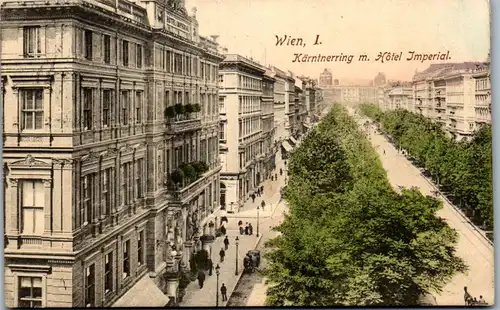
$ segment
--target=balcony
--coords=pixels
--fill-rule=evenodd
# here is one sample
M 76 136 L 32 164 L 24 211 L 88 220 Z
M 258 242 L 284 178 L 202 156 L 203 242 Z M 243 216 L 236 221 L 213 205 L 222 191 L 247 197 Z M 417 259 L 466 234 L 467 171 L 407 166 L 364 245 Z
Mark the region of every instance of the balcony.
M 170 121 L 166 123 L 167 131 L 168 134 L 176 135 L 185 132 L 193 131 L 201 129 L 202 126 L 200 117 L 195 119 L 191 119 L 178 121 Z
M 199 114 L 201 110 L 201 106 L 198 104 L 175 104 L 177 105 L 166 107 L 164 114 L 166 122 L 167 133 L 172 135 L 179 134 L 185 132 L 201 129 L 202 125 L 201 122 L 201 118 Z
M 205 172 L 193 177 L 191 181 L 185 180 L 183 176 L 180 180 L 175 178 L 173 175 L 174 173 L 170 176 L 168 183 L 168 199 L 174 203 L 182 205 L 188 203 L 192 199 L 201 193 L 206 186 L 211 183 L 209 177 L 217 173 L 221 168 L 220 164 L 217 162 L 213 169 L 209 169 L 208 166 L 205 166 Z

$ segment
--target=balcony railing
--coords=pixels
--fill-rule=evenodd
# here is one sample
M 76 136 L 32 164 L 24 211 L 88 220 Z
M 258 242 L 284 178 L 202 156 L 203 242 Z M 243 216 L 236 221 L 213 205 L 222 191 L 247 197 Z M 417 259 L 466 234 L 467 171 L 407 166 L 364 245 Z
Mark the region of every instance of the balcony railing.
M 173 134 L 178 134 L 184 132 L 192 131 L 196 130 L 201 129 L 202 125 L 201 122 L 201 118 L 193 118 L 195 119 L 179 120 L 180 121 L 175 120 L 171 120 L 167 121 L 166 125 L 168 133 Z
M 216 164 L 213 168 L 200 175 L 199 178 L 181 188 L 179 186 L 171 185 L 169 187 L 168 194 L 170 200 L 182 204 L 187 203 L 191 199 L 200 193 L 202 189 L 212 181 L 208 181 L 208 177 L 212 175 L 221 169 L 220 165 Z

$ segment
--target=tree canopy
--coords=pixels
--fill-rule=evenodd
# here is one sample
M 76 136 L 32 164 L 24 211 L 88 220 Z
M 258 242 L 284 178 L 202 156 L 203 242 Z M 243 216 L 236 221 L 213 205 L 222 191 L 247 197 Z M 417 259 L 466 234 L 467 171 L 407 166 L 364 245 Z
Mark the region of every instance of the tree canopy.
M 384 169 L 377 155 L 355 122 L 341 106 L 334 105 L 332 110 L 318 126 L 310 132 L 298 149 L 292 153 L 289 163 L 289 182 L 284 194 L 289 206 L 289 212 L 280 226 L 276 228 L 281 234 L 266 244 L 272 250 L 266 255 L 270 263 L 265 273 L 268 278 L 267 306 L 349 306 L 416 305 L 421 295 L 440 290 L 455 273 L 465 271 L 466 267 L 463 261 L 455 255 L 456 232 L 433 214 L 442 207 L 441 202 L 431 197 L 425 197 L 416 189 L 407 189 L 398 194 L 391 188 Z
M 432 178 L 442 189 L 452 201 L 466 212 L 477 223 L 482 225 L 489 230 L 493 230 L 493 195 L 492 172 L 492 131 L 491 125 L 482 125 L 469 140 L 455 141 L 448 137 L 440 127 L 421 115 L 404 110 L 399 110 L 383 112 L 375 105 L 361 105 L 360 110 L 369 117 L 380 122 L 381 128 L 415 159 L 417 163 L 431 173 Z

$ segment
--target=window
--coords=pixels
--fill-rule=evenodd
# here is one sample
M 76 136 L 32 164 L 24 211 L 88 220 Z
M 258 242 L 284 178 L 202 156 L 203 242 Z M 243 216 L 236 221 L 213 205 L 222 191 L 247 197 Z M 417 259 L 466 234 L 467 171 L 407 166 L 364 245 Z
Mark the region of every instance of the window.
M 142 104 L 142 92 L 138 91 L 137 93 L 136 91 L 136 102 L 135 106 L 136 112 L 135 114 L 136 124 L 138 124 L 142 123 L 142 114 L 141 110 Z
M 85 306 L 88 307 L 95 307 L 95 266 L 93 263 L 92 265 L 86 268 L 85 271 Z
M 124 279 L 130 276 L 131 273 L 130 268 L 130 240 L 127 241 L 123 243 L 123 271 L 122 275 L 123 279 Z
M 80 217 L 81 215 L 80 224 L 85 225 L 89 224 L 92 218 L 92 214 L 93 202 L 94 198 L 93 195 L 94 191 L 93 187 L 94 183 L 94 174 L 89 174 L 83 177 L 82 187 L 83 196 L 82 207 L 80 211 Z
M 139 232 L 137 242 L 137 248 L 138 262 L 138 266 L 142 266 L 144 263 L 144 250 L 145 246 L 144 241 L 144 231 L 140 231 L 142 232 Z
M 23 184 L 22 191 L 22 233 L 30 235 L 42 235 L 44 231 L 44 208 L 45 202 L 44 187 L 42 181 L 30 181 L 26 180 L 21 183 Z
M 111 201 L 110 197 L 111 197 L 110 193 L 111 175 L 111 168 L 109 168 L 104 170 L 102 174 L 103 176 L 103 186 L 102 193 L 104 205 L 104 211 L 106 215 L 110 215 L 111 213 Z
M 41 54 L 40 26 L 35 26 L 33 27 L 24 27 L 23 31 L 24 39 L 24 56 L 27 57 L 34 57 L 37 55 Z
M 222 83 L 223 83 L 224 79 L 223 81 L 223 75 L 221 75 L 223 74 L 219 75 L 219 82 Z
M 136 44 L 136 64 L 137 68 L 142 68 L 142 45 L 138 44 Z
M 20 308 L 42 308 L 42 277 L 19 277 L 19 291 L 18 297 L 19 295 L 18 306 Z
M 106 64 L 110 64 L 111 60 L 111 39 L 109 35 L 104 35 L 103 47 L 104 51 L 104 61 Z
M 225 128 L 224 124 L 220 124 L 220 140 L 225 140 L 225 130 L 224 126 Z
M 102 115 L 103 119 L 102 118 L 103 127 L 106 128 L 110 126 L 111 120 L 110 109 L 112 98 L 112 92 L 113 91 L 107 89 L 103 90 L 103 108 L 102 106 L 103 111 Z
M 129 48 L 129 42 L 124 40 L 122 42 L 122 56 L 123 66 L 128 66 L 129 64 L 129 51 L 128 46 Z
M 84 130 L 88 130 L 92 129 L 92 121 L 93 99 L 93 89 L 91 88 L 84 88 L 83 93 L 83 122 Z
M 129 91 L 123 91 L 122 94 L 122 124 L 124 125 L 128 125 L 129 117 L 129 106 L 130 104 Z
M 105 294 L 107 294 L 113 291 L 113 252 L 111 252 L 105 255 L 104 278 L 104 284 Z
M 22 130 L 30 130 L 43 129 L 43 120 L 44 116 L 43 105 L 43 89 L 21 89 L 20 92 L 22 108 Z
M 165 107 L 171 106 L 170 105 L 170 93 L 171 92 L 167 91 L 165 93 L 165 99 L 164 97 L 165 103 Z
M 172 53 L 171 51 L 167 51 L 167 72 L 172 72 Z
M 129 168 L 130 170 L 130 163 L 122 164 L 122 205 L 128 205 L 130 200 L 129 185 L 130 181 L 129 179 L 130 173 Z
M 139 198 L 143 198 L 143 186 L 142 182 L 143 164 L 144 160 L 141 158 L 136 161 L 136 175 L 135 173 L 136 178 L 137 196 Z
M 84 35 L 84 46 L 85 50 L 84 55 L 85 59 L 90 60 L 92 60 L 92 38 L 93 34 L 92 31 L 88 30 L 85 30 Z

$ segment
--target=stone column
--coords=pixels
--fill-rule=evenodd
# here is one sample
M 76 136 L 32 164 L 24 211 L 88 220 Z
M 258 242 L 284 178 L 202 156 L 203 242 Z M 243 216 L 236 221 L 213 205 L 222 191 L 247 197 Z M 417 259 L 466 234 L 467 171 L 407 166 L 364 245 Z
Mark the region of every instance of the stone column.
M 184 269 L 186 272 L 190 270 L 190 265 L 189 261 L 191 256 L 192 251 L 193 243 L 192 241 L 185 241 L 183 245 L 184 249 L 182 259 L 182 264 L 184 265 Z

